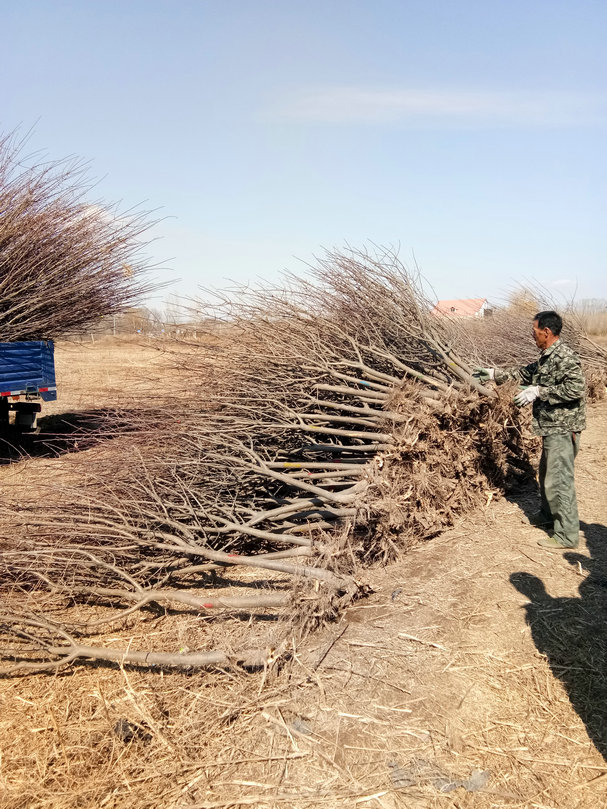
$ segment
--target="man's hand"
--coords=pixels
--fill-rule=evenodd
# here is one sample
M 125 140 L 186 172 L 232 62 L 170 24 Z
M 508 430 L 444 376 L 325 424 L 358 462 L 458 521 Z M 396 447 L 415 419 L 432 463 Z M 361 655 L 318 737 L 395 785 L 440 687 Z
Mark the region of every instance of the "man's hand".
M 523 407 L 533 402 L 539 396 L 540 390 L 539 386 L 530 386 L 523 389 L 514 396 L 514 403 L 519 407 Z
M 482 384 L 490 380 L 494 380 L 495 370 L 494 368 L 484 368 L 478 367 L 473 370 L 472 376 L 478 379 Z

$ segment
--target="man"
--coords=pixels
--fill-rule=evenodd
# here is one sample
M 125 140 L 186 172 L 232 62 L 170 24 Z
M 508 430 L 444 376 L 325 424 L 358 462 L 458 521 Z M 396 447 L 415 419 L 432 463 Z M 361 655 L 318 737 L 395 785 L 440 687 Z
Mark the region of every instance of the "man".
M 536 315 L 533 322 L 533 337 L 541 353 L 538 360 L 526 366 L 503 369 L 485 368 L 476 369 L 475 374 L 481 381 L 493 380 L 499 385 L 511 379 L 518 380 L 523 389 L 513 398 L 518 407 L 533 404 L 533 428 L 535 433 L 542 437 L 542 452 L 539 467 L 539 479 L 541 499 L 541 510 L 529 520 L 534 525 L 554 526 L 553 535 L 539 540 L 538 545 L 555 550 L 575 548 L 579 542 L 579 523 L 574 480 L 574 461 L 579 449 L 581 431 L 586 427 L 585 406 L 585 381 L 579 357 L 559 339 L 563 323 L 560 315 L 553 311 L 543 311 Z

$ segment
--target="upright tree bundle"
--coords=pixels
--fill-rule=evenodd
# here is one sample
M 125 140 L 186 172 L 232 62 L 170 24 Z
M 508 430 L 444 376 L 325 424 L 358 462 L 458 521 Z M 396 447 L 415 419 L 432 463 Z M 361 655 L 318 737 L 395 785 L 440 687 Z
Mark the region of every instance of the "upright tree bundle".
M 91 202 L 88 196 L 91 184 L 84 165 L 76 160 L 49 162 L 23 157 L 23 143 L 18 143 L 13 135 L 0 138 L 0 341 L 54 338 L 90 328 L 102 316 L 116 313 L 133 304 L 149 286 L 141 279 L 145 269 L 141 237 L 152 223 L 145 213 L 120 212 L 116 206 Z

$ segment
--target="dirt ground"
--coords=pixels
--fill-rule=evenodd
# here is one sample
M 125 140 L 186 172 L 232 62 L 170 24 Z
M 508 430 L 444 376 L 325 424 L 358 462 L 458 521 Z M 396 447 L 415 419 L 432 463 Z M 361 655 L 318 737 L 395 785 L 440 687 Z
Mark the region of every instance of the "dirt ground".
M 564 554 L 545 551 L 535 543 L 543 532 L 528 525 L 524 514 L 534 510 L 536 494 L 531 488 L 496 501 L 490 494 L 485 508 L 460 520 L 452 530 L 414 549 L 391 566 L 368 569 L 362 575 L 372 594 L 349 608 L 339 621 L 312 634 L 282 668 L 250 673 L 206 672 L 172 674 L 84 664 L 57 675 L 0 680 L 0 806 L 12 809 L 95 807 L 161 807 L 169 809 L 236 807 L 362 807 L 392 809 L 531 807 L 538 809 L 596 809 L 607 805 L 607 501 L 604 470 L 607 451 L 607 404 L 592 405 L 576 469 L 582 531 L 579 548 Z M 112 387 L 121 390 L 158 356 L 144 347 L 130 349 L 131 364 L 114 367 L 123 354 L 119 348 L 87 349 L 86 362 L 78 364 L 76 347 L 58 352 L 58 370 L 71 365 L 57 409 L 111 405 Z M 203 618 L 150 614 L 133 638 L 171 633 L 178 642 L 192 646 L 205 627 Z M 70 455 L 32 459 L 0 469 L 0 486 L 15 485 L 17 475 L 48 476 L 70 467 Z M 87 372 L 109 387 L 98 395 L 82 381 Z
M 605 680 L 607 649 L 607 499 L 604 488 L 607 412 L 604 404 L 592 407 L 577 472 L 582 531 L 579 549 L 564 554 L 545 551 L 535 543 L 543 532 L 528 525 L 524 514 L 537 508 L 532 489 L 488 505 L 484 511 L 466 517 L 452 530 L 412 550 L 404 559 L 386 568 L 367 571 L 366 578 L 375 591 L 371 597 L 349 609 L 339 624 L 318 635 L 296 658 L 308 678 L 266 706 L 254 720 L 260 730 L 256 752 L 299 756 L 285 763 L 280 778 L 268 772 L 264 783 L 257 766 L 239 781 L 208 783 L 193 805 L 209 807 L 246 805 L 268 806 L 471 807 L 477 808 L 511 806 L 563 809 L 607 806 L 607 684 Z
M 342 805 L 429 807 L 594 807 L 607 805 L 607 685 L 605 681 L 607 596 L 607 499 L 604 488 L 607 415 L 604 405 L 592 408 L 577 473 L 582 530 L 579 549 L 564 554 L 545 551 L 535 543 L 543 533 L 527 524 L 524 514 L 534 510 L 536 494 L 530 490 L 489 505 L 484 511 L 464 518 L 454 529 L 410 552 L 403 560 L 368 575 L 375 595 L 350 609 L 339 626 L 317 639 L 317 651 L 306 650 L 301 659 L 315 672 L 308 688 L 317 690 L 316 700 L 299 696 L 280 710 L 304 718 L 306 733 L 293 738 L 293 749 L 308 750 L 319 764 L 323 752 L 334 767 L 336 781 L 350 780 L 351 792 Z M 299 761 L 290 765 L 291 777 L 306 766 Z M 336 640 L 323 657 L 323 644 Z M 314 653 L 323 660 L 314 668 Z

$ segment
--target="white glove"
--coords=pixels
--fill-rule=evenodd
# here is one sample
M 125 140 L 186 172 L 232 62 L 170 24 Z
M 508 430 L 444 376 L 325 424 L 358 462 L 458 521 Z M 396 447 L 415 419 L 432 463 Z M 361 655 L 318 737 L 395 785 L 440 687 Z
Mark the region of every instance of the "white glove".
M 472 376 L 478 379 L 483 383 L 490 380 L 494 380 L 495 372 L 495 368 L 482 368 L 478 367 L 473 370 Z
M 533 402 L 539 396 L 540 390 L 540 386 L 530 386 L 523 389 L 514 396 L 514 403 L 519 407 L 523 407 Z

